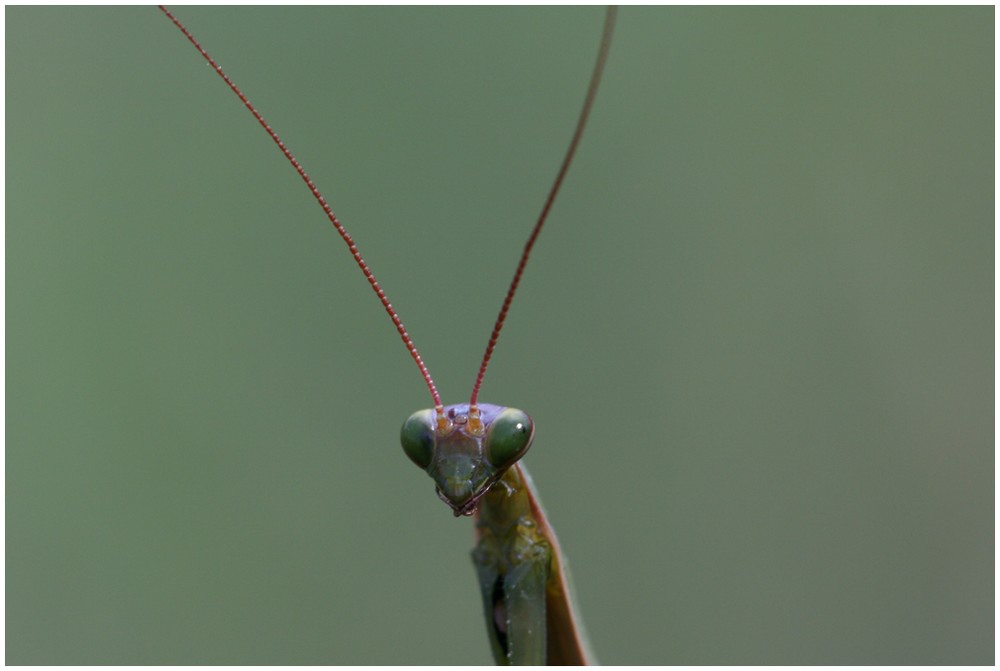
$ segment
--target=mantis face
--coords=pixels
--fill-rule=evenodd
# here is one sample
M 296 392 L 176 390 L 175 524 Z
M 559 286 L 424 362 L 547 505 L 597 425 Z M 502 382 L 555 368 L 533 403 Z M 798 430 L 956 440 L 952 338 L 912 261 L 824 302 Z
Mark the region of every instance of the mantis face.
M 401 432 L 401 442 L 406 456 L 434 479 L 438 496 L 450 506 L 456 516 L 474 514 L 480 499 L 528 449 L 532 443 L 534 430 L 530 417 L 521 410 L 485 404 L 470 409 L 469 403 L 444 407 L 442 412 L 432 409 L 417 411 L 404 422 Z

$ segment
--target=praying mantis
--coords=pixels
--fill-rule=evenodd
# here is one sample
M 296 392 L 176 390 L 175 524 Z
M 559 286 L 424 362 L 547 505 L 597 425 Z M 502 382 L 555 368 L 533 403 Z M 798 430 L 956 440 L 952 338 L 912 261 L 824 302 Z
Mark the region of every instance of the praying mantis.
M 405 455 L 434 480 L 436 495 L 450 507 L 454 515 L 475 517 L 476 543 L 472 556 L 479 582 L 492 652 L 498 664 L 534 665 L 547 664 L 586 664 L 594 662 L 573 599 L 567 568 L 554 533 L 547 520 L 528 472 L 519 461 L 534 442 L 534 424 L 523 410 L 479 402 L 479 393 L 486 371 L 530 255 L 566 175 L 589 117 L 609 52 L 616 15 L 614 6 L 607 9 L 597 58 L 573 136 L 539 216 L 527 240 L 486 347 L 468 403 L 445 405 L 409 333 L 350 236 L 303 167 L 250 101 L 182 23 L 162 5 L 160 9 L 216 71 L 272 139 L 306 185 L 345 244 L 391 320 L 420 373 L 433 400 L 433 407 L 413 413 L 404 423 L 399 436 Z

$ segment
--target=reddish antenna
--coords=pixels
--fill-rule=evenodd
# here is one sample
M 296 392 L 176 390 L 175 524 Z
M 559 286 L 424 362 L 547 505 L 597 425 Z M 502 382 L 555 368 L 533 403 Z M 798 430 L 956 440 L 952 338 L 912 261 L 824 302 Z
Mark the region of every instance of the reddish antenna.
M 536 223 L 526 243 L 488 342 L 471 394 L 469 414 L 471 418 L 478 418 L 477 398 L 482 382 L 515 293 L 518 287 L 530 254 L 544 224 L 579 144 L 595 98 L 609 51 L 618 7 L 609 6 L 606 11 L 604 26 L 599 51 L 589 85 L 577 124 L 565 156 Z
M 431 376 L 402 322 L 345 227 L 341 224 L 312 180 L 278 135 L 239 88 L 200 44 L 191 33 L 166 7 L 159 5 L 160 10 L 170 19 L 236 95 L 267 133 L 302 179 L 344 242 L 392 321 L 411 356 L 417 365 L 434 401 L 439 423 L 448 424 L 441 399 Z M 469 415 L 473 424 L 478 425 L 479 412 L 477 406 L 478 394 L 487 368 L 533 247 L 545 222 L 577 149 L 593 105 L 609 51 L 617 12 L 617 7 L 609 6 L 606 13 L 600 48 L 579 118 L 567 151 L 535 225 L 526 243 L 488 342 L 471 394 Z
M 428 370 L 398 315 L 388 300 L 384 292 L 358 250 L 352 238 L 334 214 L 327 202 L 306 172 L 281 139 L 243 93 L 179 20 L 164 6 L 159 5 L 159 9 L 171 20 L 237 96 L 268 134 L 305 183 L 327 217 L 348 247 L 351 254 L 388 314 L 411 356 L 417 365 L 432 396 L 438 416 L 443 418 L 443 405 L 439 394 Z

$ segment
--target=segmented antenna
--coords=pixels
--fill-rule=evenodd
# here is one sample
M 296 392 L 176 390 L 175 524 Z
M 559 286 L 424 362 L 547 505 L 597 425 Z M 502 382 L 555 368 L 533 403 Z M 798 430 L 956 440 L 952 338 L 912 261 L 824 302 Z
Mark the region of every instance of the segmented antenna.
M 478 417 L 477 401 L 479 390 L 515 293 L 519 284 L 531 251 L 544 224 L 573 158 L 581 138 L 595 98 L 609 51 L 618 7 L 610 6 L 606 11 L 604 26 L 598 55 L 578 121 L 568 149 L 536 223 L 527 241 L 496 321 L 485 351 L 473 388 L 470 400 L 470 415 Z
M 393 308 L 369 267 L 358 250 L 352 238 L 334 214 L 325 199 L 301 165 L 272 128 L 243 93 L 193 36 L 189 30 L 164 6 L 158 5 L 163 12 L 185 36 L 237 96 L 268 134 L 305 183 L 327 217 L 348 247 L 351 254 L 388 314 L 411 356 L 417 365 L 431 394 L 439 416 L 443 418 L 443 405 L 439 394 L 428 370 L 397 313 Z

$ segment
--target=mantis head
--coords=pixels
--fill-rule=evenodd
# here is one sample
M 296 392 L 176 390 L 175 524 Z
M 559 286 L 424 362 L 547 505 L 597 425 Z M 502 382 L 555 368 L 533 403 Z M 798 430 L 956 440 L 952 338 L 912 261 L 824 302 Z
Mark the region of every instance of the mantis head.
M 401 432 L 401 442 L 405 453 L 416 465 L 427 472 L 435 482 L 437 495 L 450 506 L 456 516 L 474 514 L 479 500 L 506 471 L 524 455 L 532 443 L 534 430 L 530 417 L 521 410 L 485 404 L 474 406 L 459 404 L 437 409 L 428 409 L 415 412 L 404 422 Z

